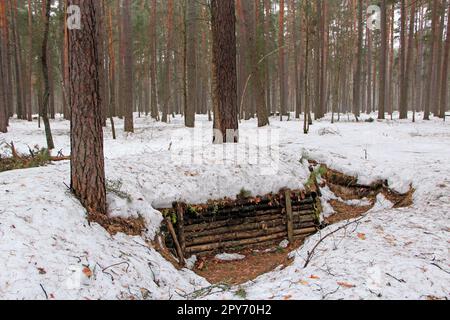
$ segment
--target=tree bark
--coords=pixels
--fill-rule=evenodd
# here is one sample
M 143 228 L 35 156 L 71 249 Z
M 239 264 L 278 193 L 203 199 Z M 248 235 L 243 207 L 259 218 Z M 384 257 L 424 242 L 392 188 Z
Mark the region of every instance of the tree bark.
M 187 99 L 185 107 L 185 123 L 186 127 L 194 128 L 195 124 L 195 112 L 197 105 L 197 58 L 197 16 L 198 12 L 197 5 L 197 0 L 187 0 L 186 7 L 187 14 L 186 29 L 186 46 L 187 82 Z
M 284 115 L 287 113 L 286 98 L 286 81 L 285 58 L 285 39 L 284 35 L 285 29 L 285 25 L 284 21 L 285 15 L 285 0 L 280 0 L 279 15 L 278 43 L 279 49 L 279 77 L 280 93 L 279 91 L 280 97 L 280 120 L 282 120 Z
M 69 0 L 69 5 L 79 5 L 81 10 L 81 30 L 69 30 L 69 70 L 70 80 L 69 91 L 72 114 L 71 129 L 71 187 L 73 191 L 90 214 L 106 214 L 106 196 L 103 145 L 103 137 L 101 111 L 101 100 L 99 86 L 99 72 L 100 64 L 98 54 L 98 27 L 98 9 L 95 0 Z
M 214 121 L 215 126 L 214 135 L 214 143 L 229 143 L 238 142 L 238 117 L 237 94 L 236 55 L 236 26 L 235 5 L 234 0 L 211 0 L 211 17 L 213 48 L 212 56 L 213 58 L 213 81 Z
M 388 36 L 387 27 L 387 15 L 386 0 L 381 0 L 381 38 L 380 61 L 380 69 L 379 84 L 378 119 L 385 119 L 386 94 L 386 87 L 387 79 L 386 75 L 387 63 L 387 40 Z
M 121 85 L 124 89 L 124 102 L 123 100 L 125 111 L 125 132 L 134 132 L 133 113 L 134 109 L 133 70 L 133 51 L 132 28 L 130 9 L 131 4 L 131 0 L 123 0 L 123 12 L 122 16 L 123 30 L 123 43 L 124 47 L 123 50 L 124 54 L 123 58 L 124 76 L 124 83 Z
M 440 116 L 443 118 L 445 117 L 445 113 L 447 110 L 448 104 L 447 106 L 448 100 L 448 71 L 449 67 L 450 45 L 450 2 L 448 2 L 447 15 L 447 25 L 446 38 L 443 61 L 442 77 L 441 84 L 440 112 Z
M 42 45 L 41 61 L 44 83 L 44 92 L 42 105 L 41 110 L 41 115 L 44 124 L 47 144 L 47 149 L 51 150 L 55 148 L 52 136 L 50 124 L 48 116 L 48 112 L 50 93 L 49 73 L 48 62 L 48 48 L 49 26 L 50 20 L 51 0 L 45 0 L 46 2 L 45 12 L 44 31 L 44 37 Z
M 433 94 L 433 80 L 436 70 L 436 42 L 439 16 L 438 15 L 438 0 L 433 0 L 432 11 L 432 29 L 431 34 L 432 38 L 431 45 L 431 51 L 429 61 L 427 80 L 427 86 L 425 96 L 425 103 L 424 120 L 430 120 L 430 113 L 432 105 L 434 99 Z

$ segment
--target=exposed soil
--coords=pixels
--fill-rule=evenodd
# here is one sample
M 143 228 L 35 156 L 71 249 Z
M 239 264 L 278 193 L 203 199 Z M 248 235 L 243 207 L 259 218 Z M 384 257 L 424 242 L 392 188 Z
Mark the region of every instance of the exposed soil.
M 124 218 L 116 217 L 112 218 L 102 214 L 92 214 L 92 213 L 88 215 L 88 221 L 91 223 L 95 222 L 102 226 L 106 231 L 112 235 L 119 233 L 123 233 L 132 236 L 138 236 L 142 234 L 146 229 L 145 221 L 143 217 L 133 218 Z
M 277 247 L 270 249 L 263 249 L 257 250 L 247 249 L 238 253 L 247 257 L 243 260 L 231 261 L 219 261 L 213 256 L 202 257 L 196 264 L 194 271 L 201 276 L 208 280 L 211 284 L 225 283 L 231 285 L 239 285 L 255 279 L 259 276 L 274 270 L 279 267 L 285 268 L 291 264 L 292 260 L 288 258 L 288 254 L 300 246 L 304 241 L 298 241 L 286 248 L 281 248 Z

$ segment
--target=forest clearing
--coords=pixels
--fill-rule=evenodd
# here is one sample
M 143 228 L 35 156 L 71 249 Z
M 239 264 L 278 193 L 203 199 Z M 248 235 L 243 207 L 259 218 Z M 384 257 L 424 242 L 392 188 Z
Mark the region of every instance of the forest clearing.
M 293 263 L 286 268 L 270 272 L 253 281 L 233 287 L 216 286 L 197 297 L 241 299 L 244 291 L 248 299 L 419 299 L 448 297 L 448 245 L 450 201 L 450 181 L 445 173 L 450 170 L 448 140 L 450 136 L 450 125 L 439 120 L 414 123 L 397 120 L 373 123 L 345 121 L 331 125 L 327 118 L 315 124 L 310 135 L 298 137 L 299 121 L 282 122 L 272 119 L 272 126 L 281 129 L 279 170 L 276 175 L 258 176 L 258 165 L 238 166 L 227 164 L 209 166 L 207 161 L 197 165 L 172 164 L 170 146 L 174 149 L 191 146 L 179 146 L 181 138 L 172 132 L 185 129 L 180 117 L 168 125 L 137 117 L 135 134 L 131 136 L 120 130 L 116 141 L 105 128 L 105 165 L 108 181 L 122 181 L 122 192 L 130 196 L 131 202 L 108 191 L 108 205 L 112 214 L 125 217 L 140 214 L 144 217 L 147 229 L 142 237 L 131 237 L 120 233 L 112 236 L 97 224 L 88 225 L 83 208 L 67 189 L 70 167 L 68 162 L 57 162 L 40 168 L 3 172 L 0 186 L 2 215 L 1 234 L 1 294 L 4 298 L 46 299 L 40 285 L 55 299 L 181 299 L 212 285 L 189 269 L 178 270 L 147 244 L 158 232 L 162 217 L 152 206 L 159 207 L 162 203 L 182 199 L 195 203 L 239 194 L 242 187 L 255 195 L 268 193 L 285 187 L 300 188 L 309 178 L 308 162 L 300 163 L 301 158 L 315 159 L 333 168 L 357 177 L 366 184 L 379 179 L 387 179 L 391 187 L 400 192 L 407 192 L 411 184 L 415 187 L 414 204 L 408 208 L 392 209 L 393 204 L 381 196 L 365 219 L 325 240 L 307 268 L 303 267 L 308 250 L 323 236 L 346 222 L 327 227 L 308 239 L 304 245 L 292 251 Z M 1 137 L 3 141 L 14 140 L 18 152 L 28 153 L 28 146 L 45 144 L 45 135 L 34 126 L 14 120 L 10 133 Z M 67 155 L 70 146 L 68 136 L 69 122 L 59 119 L 53 121 L 56 149 Z M 88 285 L 67 287 L 69 266 L 88 268 L 81 275 Z M 242 122 L 242 136 L 255 134 L 255 121 Z M 10 148 L 3 144 L 2 153 L 10 153 Z M 333 198 L 324 190 L 324 200 Z M 206 118 L 199 121 L 210 127 Z M 331 214 L 329 206 L 325 213 Z
M 83 0 L 0 0 L 0 300 L 265 300 L 448 300 L 450 296 L 450 73 L 450 0 Z

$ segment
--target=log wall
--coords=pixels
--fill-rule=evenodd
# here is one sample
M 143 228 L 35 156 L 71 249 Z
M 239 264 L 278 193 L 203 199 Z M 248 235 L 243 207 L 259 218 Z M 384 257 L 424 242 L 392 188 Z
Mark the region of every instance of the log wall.
M 166 246 L 172 249 L 178 256 L 182 255 L 181 260 L 192 255 L 202 255 L 211 254 L 223 251 L 232 251 L 252 247 L 261 247 L 278 244 L 286 238 L 291 242 L 305 237 L 316 232 L 319 226 L 319 199 L 316 193 L 310 192 L 286 190 L 279 193 L 248 199 L 212 201 L 203 205 L 193 205 L 177 202 L 169 209 L 159 209 L 165 216 L 166 225 L 163 231 Z

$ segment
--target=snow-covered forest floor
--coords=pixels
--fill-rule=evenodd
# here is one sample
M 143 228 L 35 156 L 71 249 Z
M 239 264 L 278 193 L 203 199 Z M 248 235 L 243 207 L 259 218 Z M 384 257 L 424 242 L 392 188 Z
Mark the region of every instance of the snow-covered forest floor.
M 411 299 L 450 298 L 450 123 L 436 119 L 429 122 L 393 121 L 356 123 L 343 117 L 339 123 L 331 124 L 328 118 L 313 124 L 310 135 L 303 135 L 302 123 L 296 121 L 282 122 L 272 117 L 270 129 L 256 129 L 256 121 L 243 122 L 240 127 L 241 142 L 237 147 L 211 145 L 212 124 L 200 116 L 197 131 L 184 128 L 182 119 L 178 117 L 170 124 L 157 123 L 147 118 L 136 118 L 136 134 L 123 134 L 123 123 L 117 119 L 118 139 L 113 141 L 109 128 L 105 130 L 106 175 L 111 185 L 120 186 L 123 193 L 131 195 L 129 200 L 112 192 L 107 195 L 112 216 L 143 215 L 149 227 L 145 237 L 132 237 L 121 234 L 112 237 L 99 225 L 88 225 L 83 208 L 67 189 L 70 179 L 70 162 L 60 162 L 44 167 L 0 173 L 0 297 L 6 299 L 177 299 L 185 298 L 238 299 L 244 296 L 249 299 Z M 328 227 L 307 240 L 303 246 L 290 254 L 295 257 L 292 265 L 269 273 L 241 286 L 229 288 L 213 287 L 205 280 L 189 270 L 177 270 L 157 252 L 145 244 L 157 234 L 162 217 L 154 208 L 166 206 L 175 200 L 199 202 L 238 194 L 243 187 L 254 195 L 275 192 L 284 187 L 301 188 L 309 175 L 306 159 L 314 159 L 344 173 L 357 176 L 363 184 L 380 178 L 389 180 L 390 188 L 406 193 L 411 185 L 416 189 L 413 207 L 392 210 L 392 203 L 381 197 L 366 217 L 357 224 L 338 232 L 321 243 L 307 268 L 303 268 L 308 253 L 321 237 L 342 226 L 346 222 Z M 9 133 L 0 135 L 1 155 L 10 152 L 5 143 L 13 141 L 18 151 L 28 153 L 28 146 L 45 146 L 45 135 L 34 123 L 12 120 Z M 57 151 L 70 154 L 69 123 L 60 118 L 51 122 Z

